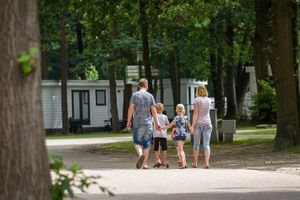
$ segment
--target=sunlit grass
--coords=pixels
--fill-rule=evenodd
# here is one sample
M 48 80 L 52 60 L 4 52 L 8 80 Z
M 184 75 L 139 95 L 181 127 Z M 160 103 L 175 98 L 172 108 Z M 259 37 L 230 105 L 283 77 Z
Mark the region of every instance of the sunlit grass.
M 258 135 L 262 135 L 266 134 L 268 135 L 272 135 L 276 133 L 276 129 L 274 128 L 272 129 L 256 129 L 252 131 L 246 132 L 248 131 L 244 132 L 238 134 L 245 134 Z
M 285 152 L 294 153 L 300 154 L 300 145 L 298 145 L 293 147 L 292 147 L 285 150 Z
M 106 144 L 102 144 L 98 147 L 100 150 L 112 152 L 129 152 L 134 153 L 135 151 L 134 146 L 132 141 L 129 141 L 125 142 L 119 142 Z M 231 143 L 215 143 L 211 144 L 212 148 L 215 146 L 228 146 L 229 149 L 232 144 L 232 146 L 241 145 L 255 145 L 259 144 L 272 143 L 274 139 L 264 138 L 253 138 L 249 139 L 240 139 L 234 140 L 234 142 L 230 144 Z M 170 140 L 168 140 L 168 152 L 173 153 L 177 152 L 176 151 L 176 147 L 174 142 Z M 189 141 L 187 141 L 184 146 L 185 151 L 192 151 L 192 143 Z M 152 146 L 151 149 L 153 149 Z
M 95 138 L 112 137 L 130 136 L 133 134 L 131 133 L 114 133 L 104 132 L 100 132 L 98 133 L 89 133 L 77 134 L 59 135 L 47 136 L 46 139 L 72 139 L 89 138 Z
M 253 145 L 267 143 L 272 143 L 273 141 L 273 139 L 269 138 L 239 138 L 241 139 L 236 139 L 233 141 L 233 145 Z

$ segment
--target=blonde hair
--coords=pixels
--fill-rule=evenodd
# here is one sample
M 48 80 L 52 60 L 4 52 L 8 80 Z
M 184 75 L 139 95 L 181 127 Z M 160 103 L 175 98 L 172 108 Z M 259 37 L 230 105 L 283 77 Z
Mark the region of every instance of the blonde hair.
M 196 93 L 199 98 L 199 96 L 203 97 L 207 97 L 208 96 L 208 92 L 205 86 L 206 85 L 199 84 L 197 88 L 197 92 Z
M 157 113 L 161 114 L 163 112 L 164 108 L 163 104 L 161 103 L 157 103 L 155 106 L 155 107 L 157 111 Z
M 177 115 L 183 119 L 185 113 L 185 109 L 183 104 L 177 104 L 176 109 L 176 111 Z
M 145 78 L 143 78 L 139 80 L 138 86 L 139 88 L 144 87 L 148 87 L 148 80 Z

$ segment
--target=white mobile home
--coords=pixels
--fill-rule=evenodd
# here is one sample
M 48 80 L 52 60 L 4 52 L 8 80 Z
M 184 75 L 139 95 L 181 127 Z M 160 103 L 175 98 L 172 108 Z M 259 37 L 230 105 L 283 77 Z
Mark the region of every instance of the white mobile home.
M 105 126 L 105 120 L 109 120 L 111 117 L 110 108 L 111 108 L 109 84 L 109 80 L 90 81 L 84 80 L 69 80 L 67 89 L 68 107 L 68 117 L 81 121 L 83 128 L 87 129 L 102 130 Z M 42 100 L 44 124 L 44 128 L 47 130 L 57 130 L 62 128 L 61 99 L 61 82 L 53 80 L 42 80 Z M 181 101 L 186 107 L 188 112 L 191 108 L 192 101 L 195 95 L 196 88 L 199 83 L 208 84 L 205 82 L 196 81 L 193 79 L 181 79 Z M 172 90 L 170 80 L 165 79 L 163 83 L 164 103 L 169 118 L 172 118 L 174 113 L 173 106 Z M 117 80 L 117 96 L 119 119 L 123 119 L 124 80 Z M 157 92 L 157 102 L 160 102 L 160 88 Z M 136 91 L 137 86 L 133 84 L 132 91 Z

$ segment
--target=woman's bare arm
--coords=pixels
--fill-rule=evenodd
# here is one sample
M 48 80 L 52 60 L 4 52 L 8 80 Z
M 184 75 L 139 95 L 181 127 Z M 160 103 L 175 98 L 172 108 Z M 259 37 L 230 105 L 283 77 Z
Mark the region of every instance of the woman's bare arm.
M 198 105 L 196 101 L 194 103 L 194 108 L 192 121 L 192 125 L 190 126 L 194 127 L 197 119 L 198 113 Z

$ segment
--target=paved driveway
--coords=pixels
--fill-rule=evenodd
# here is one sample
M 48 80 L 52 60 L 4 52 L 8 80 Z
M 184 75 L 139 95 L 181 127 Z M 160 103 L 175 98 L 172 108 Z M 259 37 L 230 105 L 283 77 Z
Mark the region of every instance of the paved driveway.
M 207 170 L 199 168 L 195 169 L 190 168 L 181 170 L 179 169 L 160 169 L 138 170 L 133 168 L 134 164 L 125 162 L 129 158 L 113 158 L 88 153 L 81 150 L 86 147 L 81 145 L 92 145 L 113 142 L 131 140 L 131 137 L 119 137 L 117 138 L 79 139 L 57 140 L 47 140 L 48 149 L 61 153 L 68 163 L 74 162 L 79 163 L 85 174 L 102 177 L 98 180 L 101 186 L 105 186 L 117 195 L 113 197 L 109 197 L 105 195 L 95 186 L 90 187 L 87 193 L 76 192 L 79 199 L 87 199 L 94 200 L 103 199 L 118 200 L 125 199 L 132 200 L 143 199 L 156 200 L 160 199 L 183 200 L 205 199 L 210 200 L 233 200 L 237 199 L 246 200 L 255 199 L 268 200 L 272 200 L 276 199 L 281 200 L 300 200 L 300 176 L 277 171 L 266 171 L 239 169 L 228 169 L 214 168 Z M 112 168 L 109 164 L 111 159 L 119 159 L 119 167 Z M 106 165 L 99 165 L 99 163 L 106 163 Z
M 197 200 L 201 199 L 216 200 L 228 200 L 243 199 L 248 200 L 252 199 L 271 200 L 277 199 L 296 200 L 300 200 L 300 176 L 294 176 L 282 173 L 266 171 L 231 169 L 193 169 L 189 168 L 184 170 L 176 169 L 160 170 L 162 169 L 138 170 L 133 169 L 129 170 L 112 170 L 108 169 L 92 170 L 85 170 L 85 174 L 96 175 L 100 175 L 103 177 L 98 181 L 117 195 L 112 198 L 103 195 L 95 187 L 91 187 L 87 194 L 78 194 L 78 196 L 87 199 L 115 199 L 167 199 L 178 199 Z

